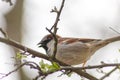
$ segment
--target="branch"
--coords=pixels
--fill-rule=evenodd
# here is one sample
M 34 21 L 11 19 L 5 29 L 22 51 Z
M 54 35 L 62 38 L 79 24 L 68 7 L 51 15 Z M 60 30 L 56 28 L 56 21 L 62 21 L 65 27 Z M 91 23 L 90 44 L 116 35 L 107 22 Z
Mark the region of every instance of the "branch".
M 62 10 L 64 6 L 65 0 L 62 0 L 62 1 L 59 11 L 55 6 L 54 9 L 53 8 L 51 12 L 53 12 L 57 13 L 57 16 L 53 25 L 51 28 L 51 29 L 46 28 L 51 34 L 53 37 L 55 42 L 54 45 L 54 49 L 53 53 L 52 58 L 54 61 L 57 51 L 57 45 L 58 41 L 56 35 L 58 28 L 57 27 L 59 20 L 60 22 L 60 17 Z M 54 30 L 53 32 L 51 31 Z
M 111 27 L 109 27 L 109 28 L 118 34 L 120 34 L 120 32 L 119 32 L 113 28 Z
M 81 67 L 68 67 L 70 66 L 63 67 L 60 69 L 67 70 L 78 70 L 91 69 L 100 68 L 107 67 L 120 66 L 120 63 L 112 63 L 114 64 L 109 64 L 97 65 L 93 66 Z
M 102 80 L 109 76 L 111 74 L 117 69 L 118 69 L 117 65 L 116 67 L 106 74 L 101 78 L 98 80 Z
M 99 79 L 102 80 L 111 74 L 113 73 L 111 72 L 114 72 L 117 68 L 118 70 L 118 66 L 120 66 L 120 63 L 115 63 L 113 64 L 109 64 L 97 65 L 93 66 L 81 67 L 73 67 L 65 66 L 67 67 L 62 67 L 61 70 L 68 70 L 77 71 L 89 69 L 101 68 L 106 67 L 112 67 L 117 66 L 115 68 L 101 78 Z M 89 77 L 91 78 L 88 79 L 93 80 L 97 80 L 97 79 Z M 87 76 L 87 75 L 82 74 L 82 75 Z M 76 71 L 76 73 L 77 73 L 77 72 Z
M 53 26 L 54 28 L 54 34 L 56 35 L 58 27 L 57 29 L 57 27 L 58 21 L 59 23 L 61 13 L 64 6 L 65 0 L 62 0 L 61 6 L 59 12 L 58 10 L 56 20 Z M 57 52 L 57 46 L 58 40 L 56 36 L 54 38 L 55 42 L 54 45 L 53 58 L 54 60 Z M 51 27 L 51 29 L 52 29 L 52 28 Z
M 61 6 L 59 10 L 58 11 L 56 7 L 54 7 L 54 10 L 53 8 L 51 12 L 56 12 L 57 14 L 57 16 L 53 26 L 52 26 L 50 30 L 53 30 L 51 29 L 56 28 L 58 23 L 60 19 L 60 16 L 64 6 L 65 0 L 62 0 Z
M 5 1 L 10 4 L 11 7 L 13 4 L 11 0 L 3 0 L 1 1 Z
M 15 42 L 15 41 L 11 39 L 7 39 L 0 37 L 0 42 L 2 42 L 12 46 L 19 49 L 27 52 L 31 54 L 36 57 L 42 58 L 48 60 L 49 60 L 49 57 L 45 55 L 42 53 L 36 51 L 32 49 L 26 47 L 17 42 Z
M 0 27 L 0 32 L 5 36 L 3 37 L 8 38 L 8 36 L 6 32 L 1 28 Z
M 17 67 L 17 68 L 6 74 L 1 74 L 3 75 L 5 75 L 0 78 L 1 79 L 2 79 L 17 71 L 21 68 L 26 65 L 29 66 L 30 66 L 30 68 L 36 69 L 40 72 L 42 72 L 39 66 L 34 62 L 29 61 L 27 62 L 26 62 Z

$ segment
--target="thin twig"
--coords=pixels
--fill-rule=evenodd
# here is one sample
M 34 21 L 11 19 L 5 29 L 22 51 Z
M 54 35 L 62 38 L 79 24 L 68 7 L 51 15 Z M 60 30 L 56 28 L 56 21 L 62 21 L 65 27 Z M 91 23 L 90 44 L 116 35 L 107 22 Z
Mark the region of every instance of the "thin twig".
M 51 30 L 56 27 L 57 27 L 57 25 L 60 19 L 60 16 L 64 6 L 65 0 L 62 0 L 61 6 L 59 10 L 58 11 L 56 7 L 53 8 L 55 9 L 52 9 L 54 13 L 55 11 L 57 14 L 57 16 L 54 24 L 51 28 L 50 30 Z
M 53 36 L 55 43 L 54 42 L 54 47 L 53 54 L 51 58 L 54 60 L 57 58 L 55 58 L 57 51 L 57 46 L 58 40 L 56 36 L 57 35 L 53 33 L 50 29 L 46 28 L 47 31 Z
M 53 56 L 52 56 L 54 60 L 57 52 L 57 46 L 58 40 L 56 36 L 57 30 L 58 30 L 57 25 L 60 19 L 60 17 L 62 10 L 64 6 L 65 0 L 62 0 L 61 6 L 59 11 L 57 11 L 57 16 L 54 24 L 51 29 L 51 31 L 53 27 L 54 28 L 54 32 L 53 32 L 55 36 L 53 36 L 55 41 L 54 46 Z M 56 10 L 57 10 L 57 9 L 56 8 Z
M 8 38 L 8 36 L 6 32 L 1 28 L 0 29 L 1 33 L 3 34 L 5 38 Z
M 26 62 L 22 64 L 15 69 L 6 74 L 3 74 L 5 75 L 0 78 L 1 79 L 2 79 L 17 71 L 21 68 L 26 65 L 29 66 L 31 67 L 29 68 L 33 68 L 38 70 L 42 72 L 42 71 L 38 65 L 34 62 L 29 61 L 27 62 Z
M 13 4 L 11 0 L 2 0 L 5 1 L 10 4 L 11 7 Z
M 16 48 L 20 49 L 21 50 L 26 51 L 32 55 L 34 55 L 36 57 L 42 58 L 48 60 L 49 60 L 49 57 L 44 54 L 34 50 L 22 45 L 19 43 L 11 39 L 8 39 L 0 37 L 0 42 L 2 42 L 15 47 Z
M 118 34 L 120 34 L 120 32 L 119 32 L 111 27 L 109 27 L 109 28 Z
M 97 65 L 93 66 L 81 67 L 71 67 L 69 66 L 63 67 L 60 69 L 67 70 L 77 70 L 90 69 L 100 68 L 107 67 L 120 66 L 120 63 L 112 63 L 114 64 L 109 64 Z
M 53 37 L 55 42 L 54 43 L 54 48 L 52 58 L 54 61 L 57 51 L 57 45 L 58 41 L 56 35 L 58 29 L 57 26 L 60 19 L 60 17 L 62 10 L 64 6 L 65 0 L 62 0 L 62 1 L 59 11 L 56 7 L 55 5 L 54 10 L 53 8 L 51 12 L 53 12 L 57 13 L 57 15 L 54 23 L 52 27 L 51 28 L 51 29 L 46 28 L 51 34 Z M 53 29 L 53 33 L 52 31 Z
M 104 79 L 114 72 L 114 71 L 118 69 L 117 65 L 116 67 L 109 72 L 99 79 L 99 80 L 103 80 Z

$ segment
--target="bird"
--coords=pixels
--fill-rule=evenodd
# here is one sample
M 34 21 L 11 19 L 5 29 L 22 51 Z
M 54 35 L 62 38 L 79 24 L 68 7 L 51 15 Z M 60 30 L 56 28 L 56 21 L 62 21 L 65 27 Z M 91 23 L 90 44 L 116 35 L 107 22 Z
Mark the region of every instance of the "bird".
M 81 38 L 67 37 L 62 37 L 56 34 L 56 37 L 58 41 L 57 42 L 57 51 L 55 57 L 58 60 L 68 65 L 75 65 L 82 64 L 82 62 L 84 66 L 86 62 L 90 59 L 92 55 L 94 55 L 96 51 L 102 48 L 110 43 L 117 41 L 119 41 L 120 40 L 120 36 L 112 37 L 113 38 L 103 39 L 104 40 L 100 39 L 85 38 Z M 44 49 L 48 55 L 48 56 L 52 57 L 50 56 L 53 56 L 54 53 L 53 52 L 55 47 L 54 46 L 55 41 L 53 35 L 51 34 L 46 34 L 48 35 L 44 36 L 38 44 L 40 48 L 41 47 L 44 48 Z

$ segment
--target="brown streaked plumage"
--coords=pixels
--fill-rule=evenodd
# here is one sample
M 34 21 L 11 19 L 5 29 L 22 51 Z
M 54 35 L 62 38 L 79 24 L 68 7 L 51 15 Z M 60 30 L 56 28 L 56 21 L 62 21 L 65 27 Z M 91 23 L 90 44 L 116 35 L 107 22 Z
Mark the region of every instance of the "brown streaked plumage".
M 105 46 L 110 43 L 115 41 L 119 41 L 120 40 L 120 36 L 115 37 L 103 40 L 97 39 L 81 38 L 73 38 L 61 37 L 57 35 L 58 43 L 57 48 L 56 59 L 58 59 L 58 60 L 63 62 L 69 65 L 75 65 L 83 63 L 90 59 L 91 56 L 99 49 Z M 53 54 L 54 46 L 54 42 L 55 42 L 52 35 L 50 34 L 48 35 L 47 35 L 43 38 L 39 44 L 41 44 L 41 48 L 42 46 L 46 51 L 49 56 L 52 56 Z

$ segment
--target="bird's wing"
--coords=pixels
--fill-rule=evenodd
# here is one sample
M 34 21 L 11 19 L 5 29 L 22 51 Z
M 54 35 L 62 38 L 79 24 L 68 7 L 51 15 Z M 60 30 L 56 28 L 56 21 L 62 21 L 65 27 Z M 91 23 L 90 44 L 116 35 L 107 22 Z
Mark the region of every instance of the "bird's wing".
M 99 39 L 95 39 L 83 38 L 61 38 L 57 40 L 59 41 L 57 42 L 62 43 L 66 43 L 67 44 L 77 42 L 88 43 L 94 41 L 102 41 Z

